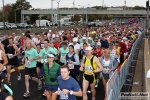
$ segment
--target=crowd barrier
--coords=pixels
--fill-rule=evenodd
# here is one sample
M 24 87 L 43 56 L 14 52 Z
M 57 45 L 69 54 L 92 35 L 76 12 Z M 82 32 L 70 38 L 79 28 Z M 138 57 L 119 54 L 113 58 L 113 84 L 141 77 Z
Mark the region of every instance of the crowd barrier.
M 120 96 L 120 92 L 122 87 L 124 84 L 126 80 L 126 76 L 130 73 L 128 73 L 130 65 L 131 67 L 131 62 L 134 56 L 136 50 L 143 37 L 145 36 L 146 32 L 146 31 L 145 29 L 135 42 L 133 46 L 129 56 L 122 65 L 120 69 L 120 71 L 119 73 L 117 69 L 116 69 L 108 81 L 106 85 L 106 88 L 107 100 L 118 100 Z

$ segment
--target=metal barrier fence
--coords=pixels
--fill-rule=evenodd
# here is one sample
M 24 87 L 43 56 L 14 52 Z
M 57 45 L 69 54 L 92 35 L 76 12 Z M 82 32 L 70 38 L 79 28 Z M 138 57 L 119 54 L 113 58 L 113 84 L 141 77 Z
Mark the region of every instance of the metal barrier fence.
M 120 96 L 120 92 L 122 87 L 124 84 L 126 80 L 126 76 L 131 74 L 128 73 L 129 69 L 129 68 L 131 64 L 131 62 L 134 56 L 136 49 L 144 36 L 145 36 L 146 32 L 146 31 L 145 29 L 135 42 L 133 46 L 129 56 L 122 65 L 119 73 L 117 69 L 116 69 L 108 81 L 106 85 L 106 88 L 107 100 L 118 100 Z

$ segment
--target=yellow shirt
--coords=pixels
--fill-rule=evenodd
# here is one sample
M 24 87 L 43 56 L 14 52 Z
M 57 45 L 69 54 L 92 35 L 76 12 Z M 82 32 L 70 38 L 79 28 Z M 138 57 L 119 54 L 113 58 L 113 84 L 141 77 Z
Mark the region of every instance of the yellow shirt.
M 117 53 L 120 54 L 120 49 L 122 48 L 114 46 L 114 51 L 115 49 Z
M 93 66 L 92 68 L 91 61 L 92 57 L 91 59 L 86 58 L 86 60 L 84 64 L 85 65 L 84 70 L 84 74 L 90 75 L 94 75 L 92 74 L 90 74 L 86 71 L 89 70 L 94 70 L 97 69 L 97 65 L 96 62 L 93 61 Z M 93 69 L 93 68 L 94 68 L 95 69 Z
M 131 37 L 133 40 L 137 38 L 136 37 L 133 33 L 131 36 Z

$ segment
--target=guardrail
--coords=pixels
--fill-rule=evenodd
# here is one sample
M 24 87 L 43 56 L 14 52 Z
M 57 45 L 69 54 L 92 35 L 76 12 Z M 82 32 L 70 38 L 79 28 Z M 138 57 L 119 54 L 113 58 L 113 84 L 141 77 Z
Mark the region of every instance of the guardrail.
M 120 97 L 120 93 L 121 89 L 124 84 L 126 80 L 126 76 L 129 75 L 128 70 L 129 72 L 129 68 L 131 64 L 131 62 L 134 56 L 136 49 L 144 36 L 145 36 L 146 32 L 146 31 L 145 29 L 135 42 L 133 46 L 129 56 L 122 65 L 120 69 L 120 71 L 119 73 L 117 69 L 116 69 L 108 81 L 106 85 L 107 100 L 118 100 Z

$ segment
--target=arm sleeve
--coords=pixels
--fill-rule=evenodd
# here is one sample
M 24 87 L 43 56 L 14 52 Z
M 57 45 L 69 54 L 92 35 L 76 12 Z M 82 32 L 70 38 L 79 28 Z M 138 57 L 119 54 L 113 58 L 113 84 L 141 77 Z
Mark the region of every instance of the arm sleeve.
M 72 84 L 74 88 L 75 93 L 76 91 L 77 93 L 80 89 L 81 91 L 81 89 L 78 83 L 76 83 L 78 82 L 74 80 L 72 83 L 74 84 Z
M 71 64 L 78 65 L 80 64 L 79 57 L 76 53 L 74 56 L 75 60 L 75 62 L 71 62 L 73 63 Z
M 113 61 L 113 65 L 112 70 L 115 70 L 118 66 L 118 62 L 114 59 Z

